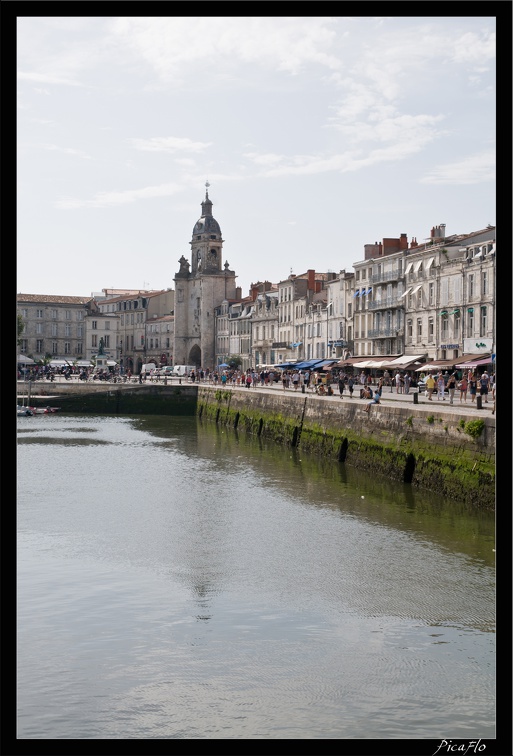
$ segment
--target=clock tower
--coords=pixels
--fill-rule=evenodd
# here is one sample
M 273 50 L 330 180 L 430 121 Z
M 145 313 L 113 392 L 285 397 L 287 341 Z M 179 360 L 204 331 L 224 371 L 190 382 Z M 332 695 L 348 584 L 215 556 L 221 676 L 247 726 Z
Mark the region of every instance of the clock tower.
M 201 216 L 194 225 L 191 243 L 191 264 L 182 254 L 179 272 L 175 274 L 175 319 L 174 364 L 193 364 L 199 367 L 211 369 L 215 367 L 216 346 L 215 341 L 215 309 L 226 299 L 236 299 L 235 273 L 229 270 L 228 262 L 222 263 L 223 240 L 219 224 L 212 215 L 213 204 L 208 195 L 209 184 L 207 180 L 205 198 L 201 204 L 202 212 Z

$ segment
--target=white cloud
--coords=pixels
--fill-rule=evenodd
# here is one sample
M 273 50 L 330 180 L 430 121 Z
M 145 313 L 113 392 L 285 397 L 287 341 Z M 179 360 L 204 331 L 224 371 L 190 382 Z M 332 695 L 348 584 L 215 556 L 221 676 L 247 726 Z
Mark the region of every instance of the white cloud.
M 91 199 L 84 199 L 69 197 L 60 198 L 53 204 L 60 209 L 74 209 L 82 207 L 110 207 L 130 204 L 140 200 L 173 196 L 182 193 L 185 187 L 192 187 L 197 188 L 205 183 L 205 177 L 190 174 L 182 179 L 179 183 L 170 183 L 148 186 L 142 188 L 119 191 L 105 191 L 99 192 Z M 238 176 L 219 174 L 209 176 L 209 181 L 218 184 L 228 181 L 236 181 L 240 180 Z
M 81 82 L 58 74 L 46 73 L 41 73 L 33 71 L 18 71 L 17 76 L 19 81 L 32 81 L 41 83 L 79 87 L 84 86 Z
M 231 71 L 235 62 L 251 63 L 266 68 L 297 74 L 305 65 L 313 63 L 331 69 L 340 68 L 340 59 L 329 51 L 336 41 L 335 25 L 338 19 L 328 18 L 272 18 L 252 17 L 246 18 L 197 16 L 199 17 L 182 17 L 146 18 L 142 17 L 118 18 L 112 22 L 111 31 L 117 45 L 121 44 L 131 49 L 136 57 L 144 60 L 164 81 L 177 83 L 176 77 L 191 72 L 191 65 L 213 61 L 217 67 L 228 65 Z
M 284 156 L 275 154 L 274 153 L 260 154 L 253 152 L 249 153 L 244 153 L 243 157 L 244 156 L 253 162 L 258 165 L 276 165 L 284 160 Z
M 77 156 L 81 158 L 90 160 L 91 156 L 80 150 L 75 149 L 53 144 L 44 144 L 40 145 L 42 149 L 50 151 L 55 151 L 66 154 Z
M 212 142 L 195 142 L 187 138 L 169 137 L 156 137 L 148 139 L 135 138 L 127 140 L 135 149 L 145 151 L 174 153 L 179 152 L 186 152 L 199 153 L 212 145 Z
M 95 195 L 93 199 L 87 200 L 82 200 L 77 198 L 65 197 L 55 202 L 56 207 L 62 209 L 74 209 L 82 207 L 96 207 L 96 208 L 117 206 L 129 204 L 141 199 L 148 199 L 158 197 L 172 196 L 180 192 L 182 187 L 178 184 L 174 184 L 170 183 L 157 186 L 151 186 L 138 189 L 126 190 L 122 191 L 100 192 Z
M 496 173 L 496 157 L 495 152 L 490 150 L 477 154 L 466 157 L 463 159 L 445 164 L 434 166 L 433 169 L 420 179 L 420 183 L 425 184 L 444 185 L 442 184 L 463 185 L 469 185 L 495 181 Z

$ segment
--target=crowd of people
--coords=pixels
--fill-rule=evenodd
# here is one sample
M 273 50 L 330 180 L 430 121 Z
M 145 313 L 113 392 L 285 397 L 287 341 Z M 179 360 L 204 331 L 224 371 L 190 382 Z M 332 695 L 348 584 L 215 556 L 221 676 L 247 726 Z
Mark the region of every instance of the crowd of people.
M 186 381 L 216 385 L 251 388 L 256 387 L 281 386 L 283 391 L 314 392 L 319 395 L 333 395 L 333 387 L 338 386 L 339 396 L 353 397 L 355 390 L 359 391 L 359 398 L 369 400 L 365 411 L 370 411 L 371 405 L 380 403 L 384 388 L 388 387 L 391 393 L 407 394 L 420 383 L 425 389 L 425 395 L 431 402 L 435 396 L 440 402 L 446 399 L 453 405 L 458 391 L 460 403 L 466 403 L 470 395 L 470 403 L 476 402 L 476 397 L 480 395 L 484 403 L 492 402 L 494 406 L 491 413 L 495 413 L 495 373 L 490 373 L 486 370 L 479 374 L 473 370 L 433 371 L 421 372 L 417 379 L 415 372 L 397 370 L 394 374 L 385 369 L 378 377 L 362 370 L 358 375 L 342 370 L 328 372 L 280 368 L 256 370 L 224 369 L 198 369 L 185 376 Z M 76 379 L 84 381 L 105 380 L 116 382 L 137 381 L 141 383 L 148 381 L 160 381 L 161 377 L 156 369 L 133 376 L 131 370 L 118 366 L 112 369 L 100 370 L 69 365 L 58 367 L 44 366 L 18 367 L 18 379 L 33 380 L 55 380 L 55 376 L 62 376 L 67 380 Z
M 470 369 L 461 371 L 444 372 L 440 371 L 421 375 L 421 380 L 426 384 L 425 394 L 429 400 L 433 400 L 433 394 L 439 400 L 445 401 L 447 395 L 450 405 L 454 403 L 456 392 L 459 392 L 459 403 L 466 403 L 469 395 L 471 403 L 476 402 L 476 397 L 481 395 L 483 403 L 488 403 L 490 395 L 491 401 L 495 402 L 495 373 L 489 373 L 486 369 L 480 374 Z

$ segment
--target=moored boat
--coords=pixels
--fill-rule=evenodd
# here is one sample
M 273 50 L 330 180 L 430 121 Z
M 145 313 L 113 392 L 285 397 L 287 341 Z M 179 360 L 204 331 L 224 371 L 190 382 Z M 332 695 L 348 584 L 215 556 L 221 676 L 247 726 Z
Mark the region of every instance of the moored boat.
M 17 415 L 18 417 L 25 416 L 32 416 L 35 414 L 34 413 L 31 408 L 18 405 L 17 406 Z
M 33 414 L 49 414 L 57 412 L 60 409 L 57 407 L 49 407 L 51 406 L 43 407 L 38 407 L 31 406 L 31 407 L 27 408 L 31 410 Z

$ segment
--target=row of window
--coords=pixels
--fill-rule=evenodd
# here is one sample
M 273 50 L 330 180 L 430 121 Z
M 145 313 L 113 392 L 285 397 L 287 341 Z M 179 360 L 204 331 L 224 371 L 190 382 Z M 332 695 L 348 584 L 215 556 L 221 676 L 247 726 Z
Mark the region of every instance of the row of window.
M 54 341 L 51 344 L 50 354 L 54 355 L 59 355 L 62 353 L 59 342 Z M 41 355 L 47 351 L 44 347 L 44 340 L 39 338 L 36 342 L 36 352 Z M 83 355 L 83 344 L 80 342 L 76 342 L 73 354 L 78 355 Z M 71 343 L 66 341 L 63 346 L 65 355 L 72 355 L 72 348 Z M 24 352 L 28 352 L 28 340 L 22 338 L 20 346 L 20 350 Z
M 36 319 L 45 319 L 44 309 L 37 308 L 36 311 Z M 59 310 L 55 309 L 50 309 L 50 318 L 54 320 L 59 318 L 58 317 Z M 84 320 L 84 312 L 80 310 L 75 311 L 76 316 L 76 320 L 80 321 Z M 29 315 L 29 308 L 21 308 L 21 314 L 24 319 L 28 319 Z M 64 313 L 65 320 L 72 320 L 72 310 L 65 310 Z

